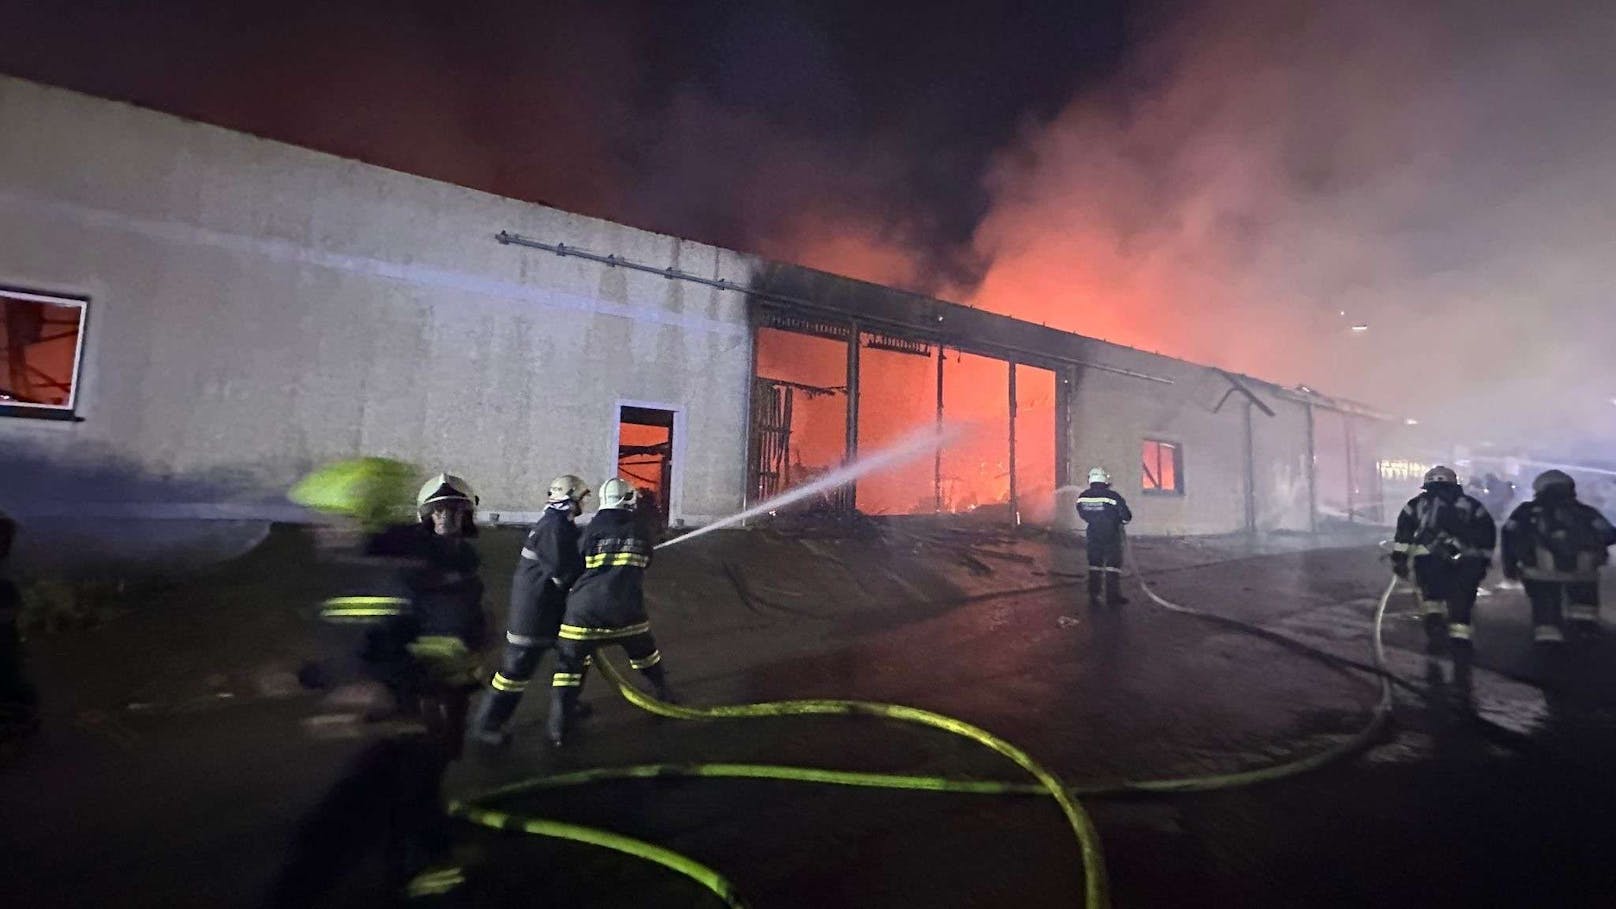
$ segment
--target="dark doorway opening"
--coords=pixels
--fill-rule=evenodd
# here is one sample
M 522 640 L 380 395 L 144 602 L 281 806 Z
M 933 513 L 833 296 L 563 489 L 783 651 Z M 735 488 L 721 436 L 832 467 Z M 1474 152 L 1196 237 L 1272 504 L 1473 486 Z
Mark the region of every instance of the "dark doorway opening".
M 621 406 L 616 473 L 634 484 L 641 492 L 642 497 L 649 496 L 653 501 L 664 527 L 669 520 L 673 465 L 673 432 L 675 415 L 673 411 L 633 406 Z

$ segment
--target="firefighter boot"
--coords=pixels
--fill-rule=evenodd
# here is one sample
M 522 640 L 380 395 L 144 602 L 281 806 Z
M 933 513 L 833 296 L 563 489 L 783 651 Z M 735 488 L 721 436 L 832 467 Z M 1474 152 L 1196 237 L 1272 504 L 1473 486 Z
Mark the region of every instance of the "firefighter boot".
M 1570 601 L 1563 609 L 1569 638 L 1578 643 L 1586 643 L 1596 640 L 1600 633 L 1598 605 L 1589 605 Z
M 664 703 L 673 704 L 680 703 L 677 695 L 667 680 L 664 667 L 658 664 L 640 670 L 653 685 L 656 698 Z
M 577 716 L 577 705 L 581 691 L 578 686 L 553 686 L 550 708 L 546 723 L 546 738 L 553 747 L 561 747 L 564 743 L 571 720 Z
M 473 725 L 473 733 L 476 740 L 481 743 L 492 747 L 503 747 L 509 743 L 511 736 L 505 726 L 516 708 L 521 696 L 519 691 L 492 690 L 486 693 L 480 706 Z
M 1114 606 L 1125 605 L 1130 601 L 1120 593 L 1120 575 L 1113 570 L 1106 572 L 1106 604 Z
M 1427 654 L 1438 654 L 1446 651 L 1448 640 L 1448 629 L 1449 625 L 1446 602 L 1428 599 L 1423 602 L 1423 624 L 1427 642 L 1426 650 Z

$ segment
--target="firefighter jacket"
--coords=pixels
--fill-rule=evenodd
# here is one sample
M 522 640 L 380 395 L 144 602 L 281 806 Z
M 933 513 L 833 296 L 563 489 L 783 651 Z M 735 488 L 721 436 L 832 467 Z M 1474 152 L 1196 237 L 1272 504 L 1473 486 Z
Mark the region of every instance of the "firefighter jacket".
M 1515 509 L 1504 526 L 1502 537 L 1502 562 L 1506 576 L 1562 583 L 1597 582 L 1600 568 L 1608 561 L 1608 547 L 1616 543 L 1616 530 L 1599 511 L 1577 500 L 1573 492 L 1554 486 Z
M 1123 526 L 1131 521 L 1133 516 L 1123 497 L 1107 484 L 1093 483 L 1077 498 L 1076 507 L 1079 515 L 1087 525 L 1088 540 L 1099 542 L 1110 542 L 1120 540 Z
M 651 560 L 652 546 L 647 529 L 632 511 L 621 509 L 601 509 L 593 518 L 583 533 L 579 544 L 585 569 L 568 597 L 562 636 L 577 636 L 575 629 L 622 630 L 647 624 L 643 593 L 643 575 Z
M 1405 565 L 1410 557 L 1430 556 L 1450 561 L 1468 560 L 1483 567 L 1490 562 L 1497 538 L 1496 525 L 1484 505 L 1466 493 L 1455 483 L 1431 483 L 1405 505 L 1398 517 L 1392 555 L 1395 564 Z
M 520 637 L 553 637 L 568 591 L 584 572 L 584 561 L 579 549 L 581 533 L 572 516 L 572 504 L 568 502 L 550 506 L 527 534 L 513 578 L 508 625 L 511 634 Z
M 363 642 L 357 654 L 363 674 L 396 688 L 408 689 L 430 681 L 460 681 L 472 671 L 476 652 L 484 642 L 488 622 L 482 604 L 484 588 L 479 576 L 480 560 L 474 547 L 466 539 L 439 537 L 425 524 L 393 526 L 367 537 L 354 555 L 345 560 L 349 576 L 342 595 L 325 600 L 319 614 L 324 621 L 363 629 Z

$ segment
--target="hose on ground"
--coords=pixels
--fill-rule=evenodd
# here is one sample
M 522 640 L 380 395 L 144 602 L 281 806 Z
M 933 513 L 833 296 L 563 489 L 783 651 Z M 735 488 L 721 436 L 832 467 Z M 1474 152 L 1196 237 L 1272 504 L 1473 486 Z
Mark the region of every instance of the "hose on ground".
M 675 719 L 711 720 L 812 715 L 865 715 L 911 722 L 963 736 L 1004 755 L 1034 777 L 1036 783 L 849 771 L 824 768 L 734 763 L 668 763 L 592 769 L 535 778 L 492 789 L 449 807 L 453 814 L 483 826 L 572 840 L 612 849 L 668 867 L 703 885 L 729 907 L 744 906 L 733 885 L 710 868 L 670 850 L 612 832 L 492 810 L 486 804 L 533 791 L 629 779 L 688 778 L 767 779 L 847 786 L 986 795 L 1047 796 L 1055 799 L 1079 843 L 1084 871 L 1084 904 L 1091 909 L 1108 905 L 1108 891 L 1098 832 L 1075 798 L 1141 793 L 1178 793 L 1237 788 L 1299 775 L 1360 752 L 1381 736 L 1392 710 L 1392 674 L 1386 669 L 1381 635 L 1386 608 L 1397 584 L 1394 577 L 1376 602 L 1371 640 L 1371 665 L 1358 664 L 1262 628 L 1177 604 L 1157 594 L 1140 575 L 1135 577 L 1151 602 L 1169 611 L 1220 622 L 1296 648 L 1326 662 L 1372 671 L 1380 693 L 1367 723 L 1352 736 L 1321 751 L 1290 761 L 1246 771 L 1178 778 L 1133 780 L 1094 785 L 1066 785 L 1016 746 L 980 728 L 944 715 L 907 706 L 848 700 L 803 700 L 698 708 L 665 703 L 639 690 L 600 654 L 595 663 L 628 701 L 651 713 Z

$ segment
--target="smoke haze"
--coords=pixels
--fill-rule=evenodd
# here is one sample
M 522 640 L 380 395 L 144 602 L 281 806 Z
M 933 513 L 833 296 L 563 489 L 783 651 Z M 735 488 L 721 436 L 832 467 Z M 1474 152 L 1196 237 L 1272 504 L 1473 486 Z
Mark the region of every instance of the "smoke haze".
M 296 2 L 254 7 L 183 0 L 146 5 L 0 1 L 0 69 L 442 179 L 953 299 L 1070 330 L 1354 398 L 1418 420 L 1435 437 L 1595 452 L 1616 434 L 1609 281 L 1616 244 L 1616 15 L 1604 4 L 1529 0 L 1145 2 L 1047 2 L 873 7 L 855 2 L 480 4 L 474 17 L 437 4 Z

